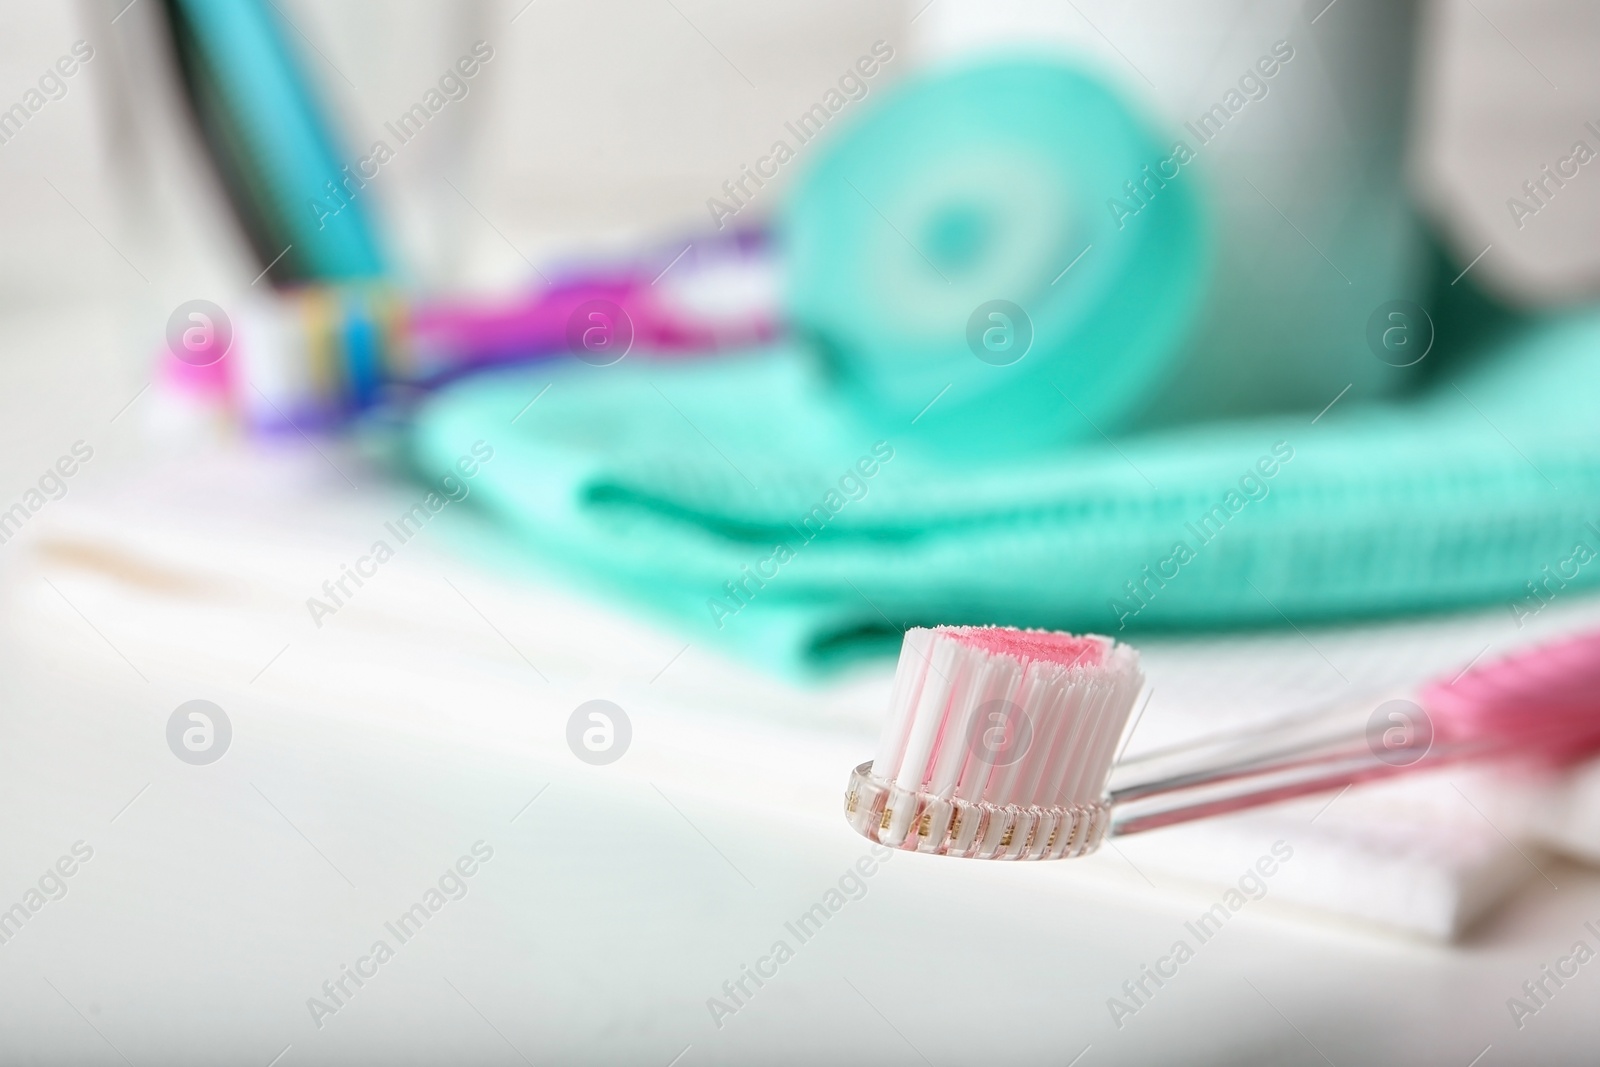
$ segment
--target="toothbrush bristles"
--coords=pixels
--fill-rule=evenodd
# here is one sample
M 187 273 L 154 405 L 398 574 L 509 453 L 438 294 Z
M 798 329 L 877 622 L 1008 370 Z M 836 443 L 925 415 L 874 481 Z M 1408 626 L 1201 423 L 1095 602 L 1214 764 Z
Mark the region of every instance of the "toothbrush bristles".
M 872 775 L 903 790 L 940 799 L 997 805 L 1048 808 L 1099 803 L 1103 799 L 1115 750 L 1143 681 L 1136 651 L 1107 637 L 993 627 L 942 627 L 907 631 L 895 680 L 891 710 L 872 763 Z

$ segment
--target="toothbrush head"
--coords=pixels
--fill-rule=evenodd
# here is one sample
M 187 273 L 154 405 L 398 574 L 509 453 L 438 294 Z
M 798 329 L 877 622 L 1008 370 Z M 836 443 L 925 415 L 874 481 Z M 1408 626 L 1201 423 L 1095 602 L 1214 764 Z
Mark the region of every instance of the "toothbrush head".
M 858 832 L 879 843 L 904 850 L 989 859 L 1050 859 L 1080 856 L 1094 850 L 1109 831 L 1111 813 L 1106 788 L 1118 742 L 1143 681 L 1136 650 L 1106 637 L 995 627 L 914 628 L 906 633 L 893 687 L 890 711 L 873 760 L 854 769 L 846 796 L 846 818 Z

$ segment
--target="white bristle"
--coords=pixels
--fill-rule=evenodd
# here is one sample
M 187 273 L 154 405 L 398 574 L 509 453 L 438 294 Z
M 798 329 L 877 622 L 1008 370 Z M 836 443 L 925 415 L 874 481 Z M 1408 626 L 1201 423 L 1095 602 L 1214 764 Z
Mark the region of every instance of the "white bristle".
M 1143 682 L 1136 651 L 1111 639 L 992 628 L 947 628 L 908 630 L 897 671 L 889 715 L 873 763 L 874 774 L 899 788 L 940 798 L 1008 805 L 1049 807 L 1100 802 L 1104 794 L 1115 750 Z
M 885 777 L 892 777 L 900 763 L 907 740 L 911 714 L 920 695 L 928 651 L 935 633 L 931 630 L 919 628 L 906 632 L 894 680 L 890 711 L 880 735 L 875 763 L 879 773 Z

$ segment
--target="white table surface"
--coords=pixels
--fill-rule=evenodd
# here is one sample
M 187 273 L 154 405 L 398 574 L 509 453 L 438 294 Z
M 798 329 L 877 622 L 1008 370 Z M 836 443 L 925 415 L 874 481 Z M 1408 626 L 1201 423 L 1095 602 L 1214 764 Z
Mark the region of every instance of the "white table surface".
M 225 632 L 184 658 L 154 659 L 163 619 L 130 624 L 84 586 L 66 607 L 8 554 L 0 652 L 0 907 L 9 906 L 77 840 L 95 854 L 0 952 L 0 1061 L 8 1063 L 564 1063 L 628 1064 L 765 1063 L 1219 1063 L 1588 1063 L 1594 1058 L 1591 967 L 1518 1031 L 1505 1001 L 1600 919 L 1600 875 L 1548 859 L 1517 896 L 1459 944 L 1447 947 L 1270 906 L 1246 908 L 1119 1030 L 1106 1003 L 1217 897 L 1214 888 L 1106 875 L 1121 863 L 1110 853 L 1073 864 L 1003 866 L 897 854 L 810 942 L 796 944 L 784 929 L 868 850 L 832 811 L 799 820 L 707 801 L 692 788 L 652 785 L 650 714 L 636 716 L 636 752 L 612 767 L 587 767 L 560 750 L 558 737 L 576 697 L 653 692 L 706 706 L 705 720 L 760 747 L 757 710 L 809 699 L 698 648 L 671 662 L 677 637 L 645 628 L 617 639 L 628 654 L 590 662 L 556 641 L 521 648 L 554 676 L 548 691 L 502 648 L 505 691 L 526 694 L 526 723 L 451 694 L 460 676 L 418 657 L 414 698 L 389 726 L 381 715 L 351 716 L 347 693 L 392 691 L 396 679 L 330 669 L 303 638 L 257 682 L 238 663 L 266 664 L 277 642 L 233 649 Z M 306 1004 L 479 839 L 495 849 L 461 900 L 450 903 L 319 1029 Z M 789 753 L 822 806 L 834 804 L 852 755 L 867 750 L 882 671 L 830 691 L 830 701 L 863 701 L 862 713 L 825 716 L 813 749 Z M 87 404 L 16 417 L 62 421 L 66 442 L 92 429 L 104 464 L 81 487 L 90 502 L 138 474 L 136 430 Z M 172 707 L 197 695 L 220 699 L 235 721 L 234 746 L 218 764 L 193 768 L 174 759 L 162 734 Z M 719 1029 L 706 1002 L 781 937 L 795 957 Z M 286 699 L 297 677 L 325 680 L 325 697 Z M 19 486 L 37 464 L 30 455 L 12 463 Z

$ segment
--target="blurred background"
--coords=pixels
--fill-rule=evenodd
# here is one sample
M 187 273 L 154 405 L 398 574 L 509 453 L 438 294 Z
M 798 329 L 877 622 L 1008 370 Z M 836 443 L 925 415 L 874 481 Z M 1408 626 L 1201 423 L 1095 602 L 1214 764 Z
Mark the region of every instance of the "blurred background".
M 1282 716 L 1339 704 L 1363 719 L 1387 699 L 1600 624 L 1600 429 L 1599 12 L 1574 0 L 885 0 L 737 5 L 698 0 L 121 0 L 3 4 L 0 65 L 0 1045 L 5 1063 L 1572 1063 L 1592 1060 L 1583 986 L 1600 941 L 1600 774 L 1593 766 L 1453 768 L 1121 839 L 1082 861 L 996 865 L 874 850 L 838 817 L 846 775 L 873 750 L 907 627 L 987 623 L 1111 634 L 1140 648 L 1149 682 L 1122 751 L 1137 756 L 1226 727 L 1265 731 Z M 1191 925 L 1220 902 L 1231 917 L 1210 937 Z

